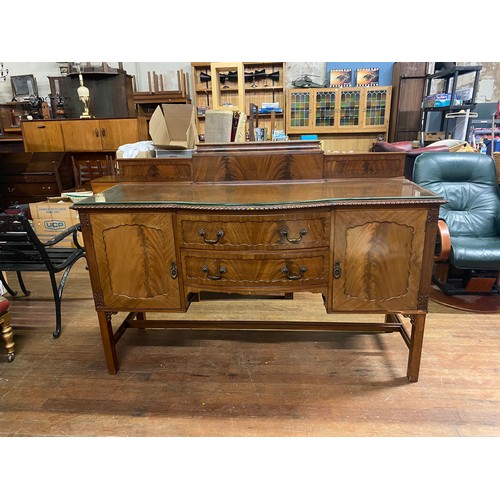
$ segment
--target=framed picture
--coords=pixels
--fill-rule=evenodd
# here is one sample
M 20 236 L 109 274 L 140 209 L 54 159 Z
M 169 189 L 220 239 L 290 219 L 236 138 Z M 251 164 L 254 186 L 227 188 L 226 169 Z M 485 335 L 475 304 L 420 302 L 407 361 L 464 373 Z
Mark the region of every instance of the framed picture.
M 38 97 L 38 90 L 36 80 L 32 74 L 30 75 L 19 75 L 10 77 L 12 86 L 13 94 L 14 99 L 19 98 L 27 98 L 31 95 L 34 95 Z
M 346 87 L 352 85 L 352 69 L 331 69 L 329 77 L 329 87 Z
M 379 85 L 379 68 L 359 68 L 356 72 L 356 86 L 375 86 Z

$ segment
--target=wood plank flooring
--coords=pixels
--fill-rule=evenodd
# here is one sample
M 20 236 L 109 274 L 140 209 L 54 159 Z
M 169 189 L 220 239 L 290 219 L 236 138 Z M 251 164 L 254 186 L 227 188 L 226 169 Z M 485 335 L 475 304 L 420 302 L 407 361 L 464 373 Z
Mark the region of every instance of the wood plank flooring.
M 2 346 L 0 352 L 0 436 L 387 436 L 500 436 L 500 314 L 473 314 L 430 303 L 419 382 L 411 384 L 406 381 L 407 349 L 399 334 L 365 334 L 276 332 L 128 331 L 119 343 L 120 371 L 115 376 L 107 373 L 85 262 L 80 261 L 69 275 L 62 301 L 63 334 L 56 340 L 51 335 L 56 321 L 47 273 L 25 273 L 25 282 L 32 296 L 10 299 L 17 358 L 8 364 Z M 294 300 L 273 299 L 211 300 L 194 303 L 184 316 L 232 319 L 299 319 L 339 320 L 339 316 L 326 314 L 319 295 L 296 294 Z M 17 289 L 15 274 L 7 273 L 10 284 Z

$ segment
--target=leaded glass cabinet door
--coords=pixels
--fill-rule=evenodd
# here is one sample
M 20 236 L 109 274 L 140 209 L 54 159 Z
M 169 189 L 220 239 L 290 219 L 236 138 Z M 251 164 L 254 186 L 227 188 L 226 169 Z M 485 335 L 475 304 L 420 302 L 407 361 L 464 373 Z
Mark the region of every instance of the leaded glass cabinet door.
M 374 87 L 365 89 L 366 94 L 364 111 L 363 116 L 363 129 L 367 129 L 375 131 L 386 131 L 389 123 L 390 108 L 391 87 Z
M 356 130 L 360 128 L 362 107 L 361 108 L 362 89 L 353 88 L 339 89 L 338 104 L 338 112 L 339 116 L 338 121 L 338 130 Z
M 309 89 L 295 89 L 289 92 L 288 107 L 288 121 L 287 128 L 290 133 L 295 133 L 310 132 L 313 126 L 311 118 L 312 118 L 313 92 Z
M 336 125 L 337 120 L 336 113 L 337 91 L 332 89 L 333 90 L 318 90 L 314 93 L 316 97 L 315 102 L 314 130 L 318 132 L 331 132 Z

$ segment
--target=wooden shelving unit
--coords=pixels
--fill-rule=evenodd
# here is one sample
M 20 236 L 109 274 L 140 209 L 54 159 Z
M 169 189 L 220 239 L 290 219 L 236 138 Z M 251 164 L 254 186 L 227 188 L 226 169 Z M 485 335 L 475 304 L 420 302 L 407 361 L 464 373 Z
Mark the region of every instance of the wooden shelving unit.
M 286 103 L 285 80 L 285 62 L 246 62 L 240 63 L 222 62 L 218 63 L 204 62 L 191 62 L 193 85 L 193 100 L 197 115 L 197 124 L 198 134 L 203 136 L 205 132 L 205 110 L 210 109 L 233 109 L 242 111 L 250 117 L 250 104 L 255 104 L 261 110 L 264 103 L 278 103 L 283 112 L 275 113 L 275 129 L 284 130 L 285 126 Z M 259 113 L 259 126 L 267 128 L 270 135 L 271 113 Z M 217 79 L 211 80 L 214 73 L 218 75 Z

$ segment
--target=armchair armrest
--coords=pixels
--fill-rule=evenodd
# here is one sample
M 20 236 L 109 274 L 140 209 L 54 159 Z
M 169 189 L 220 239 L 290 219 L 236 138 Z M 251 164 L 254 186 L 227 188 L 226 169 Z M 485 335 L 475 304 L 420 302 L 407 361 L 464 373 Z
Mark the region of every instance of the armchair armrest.
M 445 262 L 448 260 L 451 250 L 451 239 L 448 227 L 445 221 L 439 218 L 438 223 L 437 238 L 434 258 L 435 262 Z
M 74 244 L 78 248 L 82 248 L 78 241 L 77 236 L 77 232 L 81 230 L 80 223 L 78 223 L 63 231 L 53 238 L 47 241 L 43 244 L 46 248 L 54 245 L 62 240 L 68 236 L 72 235 Z

